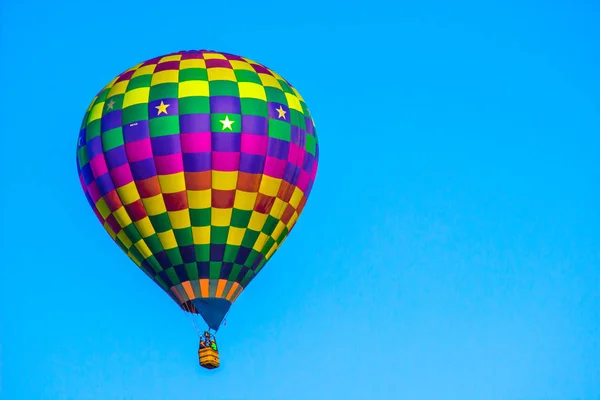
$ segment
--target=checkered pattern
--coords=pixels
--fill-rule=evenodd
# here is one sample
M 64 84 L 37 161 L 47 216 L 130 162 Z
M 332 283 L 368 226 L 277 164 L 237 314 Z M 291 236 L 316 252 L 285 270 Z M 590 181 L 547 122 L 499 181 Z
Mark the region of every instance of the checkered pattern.
M 219 298 L 234 301 L 276 251 L 292 229 L 305 205 L 317 173 L 319 149 L 314 124 L 303 98 L 285 79 L 264 66 L 242 57 L 218 52 L 201 50 L 179 52 L 146 61 L 120 74 L 94 98 L 84 117 L 77 146 L 77 164 L 80 181 L 88 201 L 104 228 L 124 252 L 184 309 L 193 310 L 192 300 L 202 298 Z

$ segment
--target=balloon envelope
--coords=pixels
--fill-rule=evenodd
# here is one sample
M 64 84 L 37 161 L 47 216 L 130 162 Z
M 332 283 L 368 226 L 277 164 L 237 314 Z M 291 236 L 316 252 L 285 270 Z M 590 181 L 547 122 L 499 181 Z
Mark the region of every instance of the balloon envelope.
M 305 102 L 297 90 L 278 74 L 262 65 L 243 57 L 212 51 L 180 51 L 143 62 L 117 76 L 93 99 L 84 117 L 77 145 L 77 168 L 84 193 L 95 214 L 107 232 L 124 252 L 185 311 L 201 314 L 211 329 L 217 330 L 231 305 L 280 246 L 295 224 L 305 205 L 316 177 L 319 151 L 314 124 Z

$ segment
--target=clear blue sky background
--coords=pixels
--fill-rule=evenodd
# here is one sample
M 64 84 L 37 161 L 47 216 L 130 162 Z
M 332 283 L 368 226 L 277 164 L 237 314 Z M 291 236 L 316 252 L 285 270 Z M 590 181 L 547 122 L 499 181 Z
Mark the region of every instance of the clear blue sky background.
M 2 222 L 1 296 L 2 400 L 213 399 L 305 400 L 400 399 L 600 399 L 600 74 L 600 6 L 595 1 L 371 1 L 353 4 L 343 1 L 156 1 L 53 2 L 8 0 L 2 2 L 1 120 Z M 75 147 L 80 121 L 91 98 L 116 74 L 140 61 L 174 50 L 206 48 L 240 54 L 265 64 L 287 78 L 301 91 L 314 115 L 320 136 L 321 158 L 317 181 L 303 216 L 288 241 L 235 304 L 219 334 L 223 367 L 210 373 L 197 367 L 197 336 L 187 317 L 117 248 L 97 222 L 80 189 L 75 168 Z

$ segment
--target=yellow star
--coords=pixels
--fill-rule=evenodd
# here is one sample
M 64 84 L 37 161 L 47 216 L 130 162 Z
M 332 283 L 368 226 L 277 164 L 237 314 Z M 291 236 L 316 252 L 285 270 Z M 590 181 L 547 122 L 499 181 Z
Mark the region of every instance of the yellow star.
M 113 110 L 114 105 L 115 103 L 113 99 L 111 99 L 107 104 L 107 109 L 109 110 Z
M 220 120 L 220 121 L 223 125 L 223 130 L 227 129 L 232 130 L 232 124 L 236 121 L 229 120 L 229 118 L 227 115 L 226 118 L 224 120 Z
M 168 114 L 167 109 L 170 105 L 171 104 L 165 104 L 161 99 L 161 101 L 160 105 L 154 107 L 158 110 L 158 114 L 156 115 L 161 115 L 161 113 L 163 113 Z
M 282 108 L 281 104 L 280 107 L 277 109 L 276 110 L 278 113 L 278 118 L 282 118 L 285 119 L 285 117 L 286 111 Z

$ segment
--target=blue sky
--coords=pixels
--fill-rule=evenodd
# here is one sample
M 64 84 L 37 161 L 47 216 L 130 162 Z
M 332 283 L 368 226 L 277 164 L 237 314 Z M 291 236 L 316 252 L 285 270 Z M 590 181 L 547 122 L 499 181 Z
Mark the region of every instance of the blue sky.
M 403 2 L 377 0 L 355 4 L 306 0 L 301 2 L 187 1 L 22 2 L 10 0 L 1 3 L 1 157 L 4 227 L 0 327 L 2 374 L 0 397 L 7 399 L 141 399 L 190 398 L 284 400 L 307 399 L 598 399 L 600 395 L 600 150 L 599 5 L 591 1 Z M 273 68 L 300 89 L 314 116 L 320 137 L 320 164 L 316 183 L 305 211 L 290 238 L 233 306 L 225 327 L 218 332 L 223 368 L 210 372 L 197 367 L 196 334 L 185 314 L 126 258 L 96 221 L 78 185 L 74 152 L 80 121 L 91 98 L 115 75 L 140 61 L 177 50 L 208 48 L 246 56 Z

